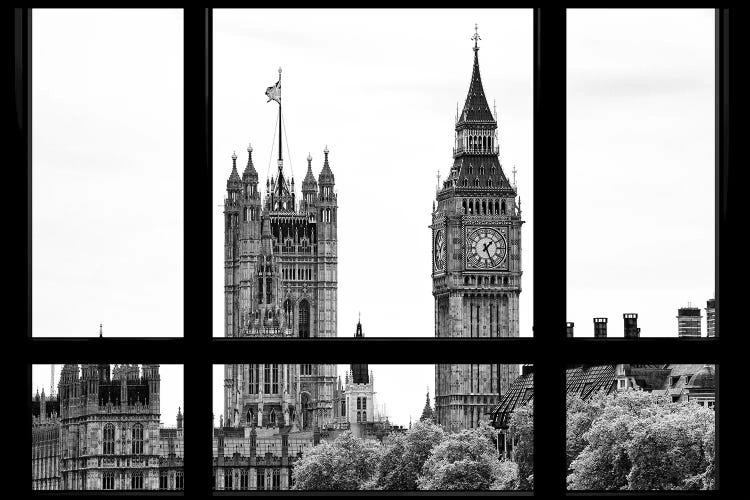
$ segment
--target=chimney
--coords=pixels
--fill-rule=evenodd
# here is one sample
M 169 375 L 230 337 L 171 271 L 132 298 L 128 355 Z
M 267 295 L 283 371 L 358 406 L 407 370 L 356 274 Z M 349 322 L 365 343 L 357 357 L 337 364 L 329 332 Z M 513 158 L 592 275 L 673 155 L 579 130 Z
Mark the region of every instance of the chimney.
M 632 339 L 640 337 L 640 328 L 637 327 L 637 323 L 638 313 L 623 313 L 624 323 L 624 334 L 625 338 Z
M 608 318 L 604 317 L 600 317 L 598 318 L 593 318 L 594 326 L 594 338 L 607 338 L 607 326 Z
M 566 325 L 566 332 L 567 338 L 573 338 L 574 336 L 574 322 L 567 322 Z

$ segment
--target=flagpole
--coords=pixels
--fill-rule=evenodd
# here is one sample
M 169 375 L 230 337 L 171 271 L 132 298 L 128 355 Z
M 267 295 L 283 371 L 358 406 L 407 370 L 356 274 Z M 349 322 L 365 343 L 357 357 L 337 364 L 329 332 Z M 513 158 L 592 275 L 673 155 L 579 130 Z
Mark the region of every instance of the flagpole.
M 281 74 L 282 70 L 279 68 L 279 101 L 278 99 L 279 107 L 279 154 L 278 158 L 279 166 L 280 171 L 282 167 L 282 124 L 281 119 L 282 121 L 281 106 L 281 97 L 280 93 L 281 85 L 280 83 L 281 79 Z

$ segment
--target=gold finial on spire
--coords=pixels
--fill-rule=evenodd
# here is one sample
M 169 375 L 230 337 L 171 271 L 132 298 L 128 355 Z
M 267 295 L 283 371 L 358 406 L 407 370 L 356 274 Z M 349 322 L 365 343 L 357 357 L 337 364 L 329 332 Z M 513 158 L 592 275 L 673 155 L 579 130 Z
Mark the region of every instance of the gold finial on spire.
M 478 44 L 478 40 L 481 40 L 481 38 L 478 34 L 478 24 L 475 23 L 475 33 L 472 37 L 471 39 L 475 41 L 475 45 L 473 50 L 475 51 L 475 52 L 479 50 Z

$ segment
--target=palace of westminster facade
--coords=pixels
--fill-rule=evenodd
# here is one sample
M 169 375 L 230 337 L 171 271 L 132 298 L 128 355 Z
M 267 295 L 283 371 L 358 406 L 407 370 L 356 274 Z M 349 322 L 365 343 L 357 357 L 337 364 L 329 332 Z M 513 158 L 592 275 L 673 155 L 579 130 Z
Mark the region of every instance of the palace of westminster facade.
M 277 176 L 267 179 L 263 198 L 250 146 L 242 176 L 237 169 L 237 154 L 233 154 L 224 207 L 224 336 L 236 338 L 279 337 L 337 337 L 337 198 L 327 145 L 320 174 L 315 179 L 310 155 L 298 199 L 293 179 L 284 177 L 280 132 Z M 455 125 L 454 164 L 440 188 L 432 214 L 432 269 L 436 337 L 517 337 L 519 330 L 519 297 L 521 290 L 521 212 L 515 184 L 509 181 L 500 165 L 496 118 L 488 106 L 481 80 L 475 35 L 473 71 L 465 105 Z M 34 420 L 33 488 L 38 489 L 153 489 L 182 487 L 182 414 L 175 432 L 159 428 L 158 365 L 144 365 L 141 378 L 129 367 L 117 367 L 111 377 L 108 365 L 83 365 L 81 379 L 76 365 L 66 365 L 61 376 L 57 407 L 41 399 Z M 365 365 L 353 365 L 342 383 L 333 364 L 226 364 L 224 370 L 224 412 L 214 433 L 214 489 L 287 489 L 293 486 L 292 469 L 303 450 L 348 429 L 363 437 L 380 438 L 391 432 L 401 432 L 375 411 L 374 378 Z M 519 373 L 516 365 L 440 364 L 435 370 L 435 418 L 449 431 L 471 428 L 488 419 L 489 412 Z M 363 336 L 360 323 L 354 337 Z

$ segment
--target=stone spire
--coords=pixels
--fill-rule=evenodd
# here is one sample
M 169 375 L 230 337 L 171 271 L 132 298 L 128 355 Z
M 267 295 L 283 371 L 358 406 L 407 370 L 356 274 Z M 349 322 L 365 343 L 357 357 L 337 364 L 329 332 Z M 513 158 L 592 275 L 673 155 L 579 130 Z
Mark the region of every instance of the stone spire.
M 248 155 L 248 161 L 242 176 L 243 180 L 247 182 L 258 182 L 258 174 L 254 166 L 252 159 L 252 155 L 253 149 L 251 144 L 249 144 L 247 149 Z
M 434 413 L 430 403 L 429 388 L 427 390 L 425 407 L 424 408 L 421 416 L 419 421 L 424 421 L 428 419 L 434 419 Z
M 479 48 L 477 42 L 480 38 L 476 32 L 472 38 L 475 42 L 474 51 L 474 59 L 473 68 L 470 86 L 464 106 L 457 123 L 457 127 L 460 125 L 479 123 L 490 124 L 497 124 L 488 104 L 482 84 L 478 59 L 478 52 Z
M 333 185 L 335 182 L 335 178 L 330 167 L 328 158 L 329 150 L 326 144 L 324 151 L 324 163 L 323 167 L 319 176 L 319 184 L 324 185 Z
M 232 159 L 232 170 L 229 178 L 227 182 L 227 188 L 235 187 L 239 187 L 240 179 L 237 169 L 236 165 L 237 157 L 236 152 L 233 152 Z

